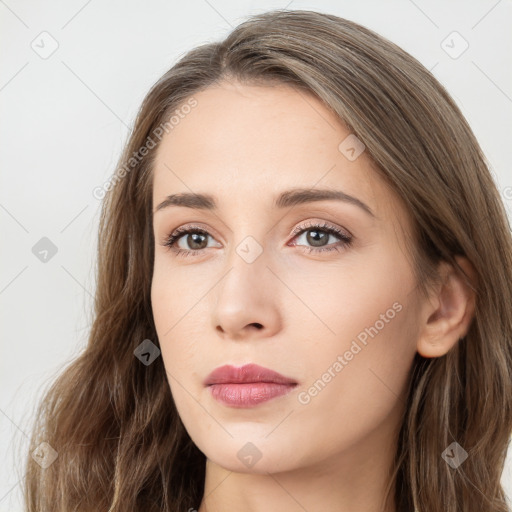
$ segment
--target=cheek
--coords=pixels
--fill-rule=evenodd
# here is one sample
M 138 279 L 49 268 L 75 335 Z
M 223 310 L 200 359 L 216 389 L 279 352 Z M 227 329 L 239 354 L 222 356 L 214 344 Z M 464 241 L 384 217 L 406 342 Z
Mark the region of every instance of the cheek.
M 198 309 L 203 308 L 203 298 L 212 285 L 194 269 L 194 265 L 189 267 L 190 271 L 184 271 L 171 264 L 171 256 L 156 255 L 151 288 L 151 299 L 153 315 L 160 342 L 165 345 L 168 340 L 176 339 L 177 333 L 186 325 L 191 326 L 190 318 L 197 314 Z
M 303 401 L 317 402 L 320 417 L 333 408 L 338 410 L 341 421 L 346 410 L 358 410 L 361 403 L 372 403 L 373 411 L 383 414 L 394 404 L 405 389 L 407 377 L 416 350 L 415 337 L 417 333 L 415 301 L 415 280 L 405 260 L 391 250 L 367 259 L 362 266 L 357 263 L 341 268 L 339 272 L 330 271 L 329 286 L 312 286 L 327 279 L 320 270 L 315 276 L 315 280 L 308 278 L 295 283 L 294 291 L 308 297 L 305 301 L 313 314 L 305 313 L 302 306 L 301 315 L 297 315 L 297 332 L 301 333 L 303 343 L 296 346 L 293 355 L 303 362 L 304 385 L 302 391 L 306 390 Z
M 404 402 L 409 374 L 415 352 L 415 345 L 412 337 L 413 331 L 409 325 L 407 304 L 402 304 L 402 309 L 387 323 L 374 316 L 376 312 L 380 314 L 381 308 L 359 310 L 357 316 L 341 318 L 336 326 L 339 334 L 334 341 L 321 347 L 312 346 L 296 355 L 306 363 L 306 376 L 296 398 L 295 416 L 297 432 L 307 433 L 322 432 L 322 439 L 319 451 L 326 450 L 324 455 L 344 449 L 374 434 L 385 438 L 399 421 L 400 410 Z
M 411 318 L 411 308 L 398 293 L 387 301 L 381 297 L 381 303 L 364 304 L 362 301 L 357 307 L 348 303 L 345 310 L 339 308 L 342 301 L 337 301 L 338 309 L 323 318 L 333 332 L 326 334 L 324 330 L 317 330 L 324 335 L 314 336 L 313 321 L 308 329 L 308 321 L 301 325 L 302 338 L 303 342 L 295 347 L 293 355 L 303 363 L 304 386 L 308 387 L 318 382 L 318 387 L 323 389 L 323 384 L 343 395 L 365 400 L 370 396 L 386 395 L 390 393 L 398 395 L 403 391 L 404 379 L 412 362 L 416 350 L 415 337 L 415 325 Z
M 152 311 L 165 368 L 173 394 L 180 394 L 179 383 L 185 383 L 197 378 L 197 362 L 204 358 L 204 343 L 207 338 L 205 328 L 205 320 L 207 301 L 201 300 L 208 291 L 208 282 L 192 282 L 181 273 L 173 269 L 166 268 L 165 262 L 160 265 L 156 260 L 151 289 Z
M 297 330 L 308 334 L 308 338 L 319 350 L 331 346 L 338 351 L 345 342 L 358 337 L 362 343 L 372 335 L 365 330 L 369 329 L 379 337 L 388 337 L 391 343 L 399 343 L 404 336 L 400 334 L 400 324 L 407 315 L 404 311 L 406 305 L 411 301 L 415 287 L 414 278 L 407 263 L 394 247 L 377 246 L 363 253 L 348 253 L 335 264 L 316 262 L 315 268 L 308 262 L 280 269 L 280 273 L 293 292 L 285 303 L 288 309 L 285 313 L 293 324 L 300 326 Z

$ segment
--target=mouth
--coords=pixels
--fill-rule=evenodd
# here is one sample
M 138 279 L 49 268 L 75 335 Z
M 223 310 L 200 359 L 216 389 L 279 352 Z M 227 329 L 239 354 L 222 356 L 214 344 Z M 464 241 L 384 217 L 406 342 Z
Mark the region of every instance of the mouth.
M 230 365 L 225 365 L 217 368 L 209 374 L 204 383 L 207 386 L 218 384 L 234 384 L 257 383 L 268 383 L 289 385 L 298 383 L 294 380 L 284 376 L 279 373 L 267 368 L 254 364 L 247 364 L 241 367 L 237 367 Z
M 213 398 L 225 405 L 238 408 L 251 407 L 289 393 L 298 383 L 294 380 L 269 369 L 253 364 L 249 364 L 241 367 L 236 367 L 229 365 L 222 366 L 213 371 L 207 378 L 204 383 L 209 389 Z

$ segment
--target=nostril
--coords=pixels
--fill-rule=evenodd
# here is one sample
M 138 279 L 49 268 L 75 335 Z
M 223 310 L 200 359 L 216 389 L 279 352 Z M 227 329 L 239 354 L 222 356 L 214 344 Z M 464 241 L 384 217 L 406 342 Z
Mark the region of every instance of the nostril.
M 262 324 L 258 323 L 253 323 L 249 325 L 252 325 L 259 329 L 263 328 Z

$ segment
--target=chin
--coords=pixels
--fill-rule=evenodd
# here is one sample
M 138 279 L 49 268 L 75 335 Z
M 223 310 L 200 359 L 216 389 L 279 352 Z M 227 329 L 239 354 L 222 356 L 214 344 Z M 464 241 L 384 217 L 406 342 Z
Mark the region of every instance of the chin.
M 211 462 L 229 471 L 238 473 L 257 474 L 277 473 L 293 469 L 299 462 L 290 458 L 293 454 L 297 458 L 297 454 L 296 450 L 283 450 L 283 446 L 263 439 L 253 441 L 239 441 L 231 439 L 228 443 L 218 444 L 203 452 Z M 230 457 L 226 454 L 232 454 Z

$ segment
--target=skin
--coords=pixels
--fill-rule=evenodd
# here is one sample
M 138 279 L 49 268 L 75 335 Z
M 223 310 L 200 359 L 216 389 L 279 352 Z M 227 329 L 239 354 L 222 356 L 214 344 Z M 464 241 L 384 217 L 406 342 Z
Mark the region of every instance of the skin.
M 403 412 L 403 399 L 413 358 L 417 350 L 427 358 L 444 355 L 467 331 L 475 303 L 469 289 L 448 264 L 439 266 L 445 282 L 427 298 L 420 296 L 403 238 L 411 233 L 411 220 L 400 199 L 381 179 L 365 151 L 352 162 L 337 147 L 351 133 L 316 98 L 285 86 L 251 86 L 225 82 L 195 95 L 198 105 L 163 138 L 156 155 L 153 179 L 155 259 L 152 287 L 152 306 L 164 364 L 178 412 L 192 440 L 207 457 L 205 493 L 198 512 L 238 510 L 261 512 L 270 510 L 305 511 L 395 511 L 394 499 L 384 505 L 384 494 Z M 275 370 L 299 383 L 290 393 L 250 408 L 233 408 L 215 401 L 202 382 L 212 370 L 227 363 L 237 366 L 251 362 Z M 337 189 L 369 205 L 375 216 L 348 202 L 325 200 L 282 209 L 273 208 L 272 201 L 280 192 L 295 187 Z M 191 223 L 208 232 L 201 253 L 180 257 L 163 244 L 176 229 Z M 216 212 L 176 206 L 155 210 L 168 194 L 192 192 L 212 194 L 219 204 Z M 337 235 L 330 235 L 324 246 L 339 246 L 339 251 L 308 253 L 314 222 L 339 228 L 353 236 L 351 245 L 343 247 Z M 349 350 L 357 336 L 381 319 L 384 324 L 340 370 L 333 370 L 334 363 Z M 237 253 L 237 247 L 249 235 L 260 245 L 262 253 L 250 264 Z M 262 457 L 250 467 L 236 455 L 250 441 Z M 331 367 L 331 378 L 314 397 L 308 391 Z M 177 243 L 181 249 L 199 252 L 185 233 Z M 297 226 L 304 226 L 304 231 L 291 235 Z M 458 262 L 470 271 L 465 259 Z

